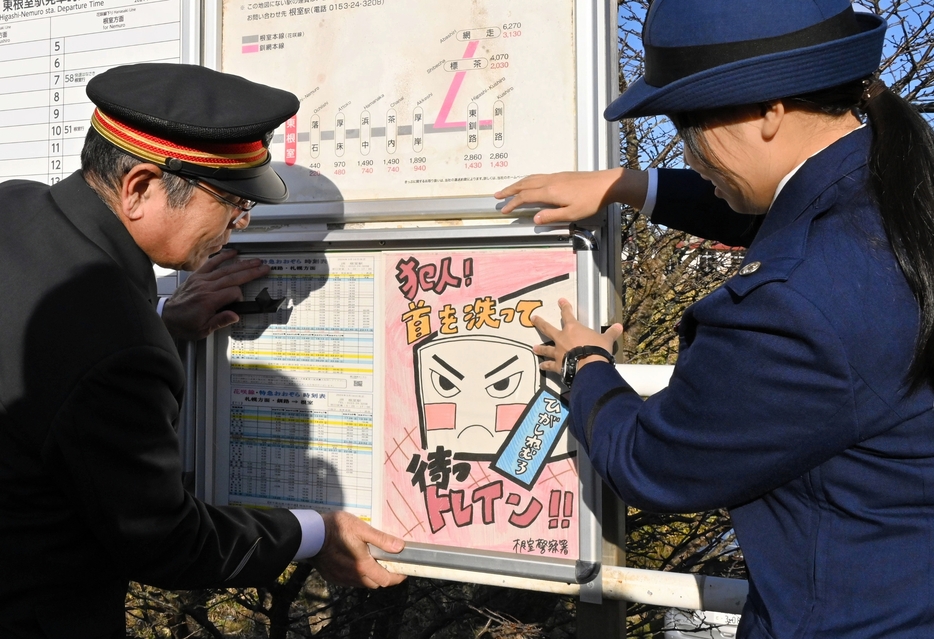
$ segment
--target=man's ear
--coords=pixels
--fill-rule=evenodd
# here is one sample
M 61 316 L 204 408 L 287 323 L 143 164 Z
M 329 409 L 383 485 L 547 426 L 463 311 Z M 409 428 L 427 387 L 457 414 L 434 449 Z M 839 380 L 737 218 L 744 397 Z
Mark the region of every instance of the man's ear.
M 784 103 L 780 100 L 775 100 L 770 102 L 765 102 L 759 103 L 761 122 L 760 129 L 763 140 L 767 141 L 771 141 L 778 132 L 780 128 L 785 115 Z
M 143 163 L 134 166 L 123 178 L 121 183 L 120 200 L 121 212 L 128 220 L 135 221 L 142 219 L 147 209 L 147 205 L 152 202 L 157 193 L 157 186 L 162 176 L 162 168 L 150 163 Z

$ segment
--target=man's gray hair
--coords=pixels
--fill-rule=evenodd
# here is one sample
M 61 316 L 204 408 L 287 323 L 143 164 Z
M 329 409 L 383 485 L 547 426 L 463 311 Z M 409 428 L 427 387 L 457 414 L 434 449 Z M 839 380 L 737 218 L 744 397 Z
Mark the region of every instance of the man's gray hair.
M 92 184 L 108 190 L 115 196 L 119 193 L 123 177 L 135 166 L 144 162 L 127 154 L 105 140 L 94 128 L 90 126 L 81 154 L 81 167 L 86 177 Z M 179 210 L 188 204 L 194 189 L 193 185 L 185 179 L 163 170 L 161 181 L 166 194 L 169 206 Z

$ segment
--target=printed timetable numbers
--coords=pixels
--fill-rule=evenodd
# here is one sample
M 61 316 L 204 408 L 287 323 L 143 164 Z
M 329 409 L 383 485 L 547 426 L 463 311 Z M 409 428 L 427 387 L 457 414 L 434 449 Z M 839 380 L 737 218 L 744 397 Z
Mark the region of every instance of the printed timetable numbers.
M 80 153 L 94 106 L 86 96 L 84 88 L 90 79 L 116 65 L 127 62 L 179 62 L 181 47 L 181 0 L 98 0 L 62 3 L 34 0 L 7 1 L 0 39 L 0 180 L 23 179 L 55 184 L 80 167 Z

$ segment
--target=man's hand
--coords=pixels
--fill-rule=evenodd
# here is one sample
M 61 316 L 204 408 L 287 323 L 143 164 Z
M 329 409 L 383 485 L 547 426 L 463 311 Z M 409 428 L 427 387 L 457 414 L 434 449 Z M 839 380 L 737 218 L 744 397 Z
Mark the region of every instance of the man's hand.
M 268 274 L 270 268 L 258 259 L 236 261 L 237 252 L 233 250 L 224 250 L 211 258 L 200 268 L 192 273 L 176 290 L 171 298 L 164 305 L 162 317 L 171 335 L 176 339 L 193 340 L 204 338 L 215 330 L 231 325 L 239 320 L 239 316 L 232 311 L 218 311 L 225 305 L 242 300 L 241 285 Z
M 319 572 L 325 580 L 336 585 L 373 588 L 392 586 L 404 580 L 406 576 L 391 573 L 381 566 L 370 554 L 367 544 L 371 544 L 387 552 L 394 553 L 402 552 L 404 545 L 403 540 L 373 528 L 357 517 L 344 511 L 335 511 L 321 514 L 325 524 L 325 542 L 318 554 L 308 560 Z
M 561 298 L 558 302 L 561 313 L 561 321 L 563 328 L 559 329 L 537 315 L 532 315 L 532 322 L 536 329 L 553 341 L 554 345 L 537 345 L 533 347 L 533 352 L 544 359 L 540 366 L 541 369 L 550 372 L 561 373 L 565 353 L 573 347 L 588 345 L 600 346 L 612 354 L 614 344 L 623 332 L 622 324 L 614 323 L 602 334 L 585 326 L 576 319 L 572 305 L 568 300 Z M 595 359 L 603 359 L 598 354 L 579 360 L 578 368 Z

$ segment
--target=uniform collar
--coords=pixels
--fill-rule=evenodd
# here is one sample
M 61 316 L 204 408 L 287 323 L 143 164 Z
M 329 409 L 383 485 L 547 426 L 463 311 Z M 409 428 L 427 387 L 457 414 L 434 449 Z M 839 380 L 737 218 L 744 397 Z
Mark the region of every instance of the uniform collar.
M 725 284 L 736 295 L 744 296 L 761 285 L 773 281 L 785 281 L 804 259 L 812 221 L 835 204 L 842 191 L 852 192 L 853 188 L 867 188 L 865 174 L 853 175 L 862 172 L 867 163 L 872 134 L 868 127 L 850 133 L 806 161 L 782 189 L 765 218 L 746 254 L 743 265 Z
M 157 289 L 151 260 L 137 245 L 128 231 L 116 216 L 84 179 L 81 171 L 77 171 L 66 179 L 51 187 L 51 194 L 56 203 L 75 227 L 102 250 L 124 270 L 131 281 L 150 302 L 154 307 L 157 301 Z
M 829 144 L 813 154 L 796 166 L 786 175 L 782 178 L 777 187 L 771 203 L 770 208 L 774 203 L 785 186 L 810 157 L 814 157 L 830 146 Z M 864 123 L 858 127 L 846 133 L 845 136 L 868 126 Z
M 851 132 L 807 160 L 791 177 L 778 194 L 763 222 L 750 249 L 767 241 L 769 237 L 791 224 L 803 216 L 812 219 L 830 207 L 836 198 L 835 184 L 848 175 L 866 165 L 873 132 L 868 126 Z

